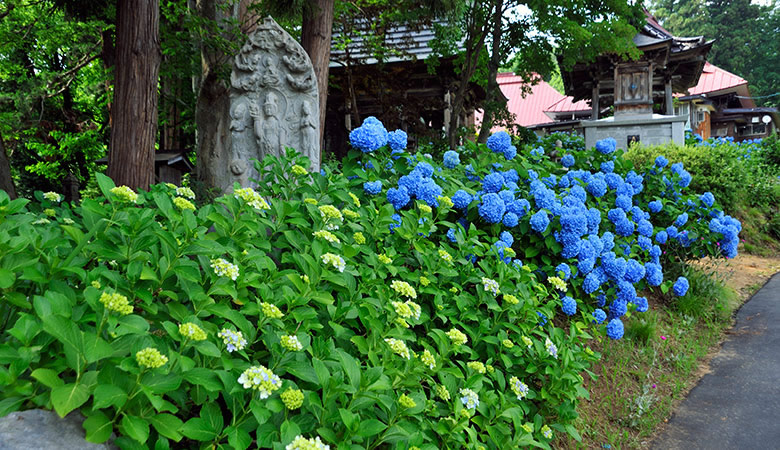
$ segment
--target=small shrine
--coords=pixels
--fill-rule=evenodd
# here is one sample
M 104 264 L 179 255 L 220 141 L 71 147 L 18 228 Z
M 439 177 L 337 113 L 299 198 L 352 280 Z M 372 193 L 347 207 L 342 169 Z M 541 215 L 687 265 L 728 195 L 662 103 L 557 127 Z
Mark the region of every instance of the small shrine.
M 685 92 L 697 84 L 713 41 L 700 37 L 676 37 L 663 28 L 646 9 L 646 23 L 632 40 L 643 55 L 638 61 L 625 61 L 613 55 L 600 55 L 595 62 L 577 64 L 569 71 L 562 74 L 567 95 L 572 96 L 574 101 L 590 99 L 591 103 L 591 120 L 582 122 L 587 147 L 593 146 L 597 140 L 612 136 L 617 140 L 619 148 L 626 148 L 634 141 L 653 145 L 669 142 L 684 143 L 684 124 L 687 116 L 674 116 L 673 92 Z M 614 116 L 600 119 L 604 113 L 611 110 Z

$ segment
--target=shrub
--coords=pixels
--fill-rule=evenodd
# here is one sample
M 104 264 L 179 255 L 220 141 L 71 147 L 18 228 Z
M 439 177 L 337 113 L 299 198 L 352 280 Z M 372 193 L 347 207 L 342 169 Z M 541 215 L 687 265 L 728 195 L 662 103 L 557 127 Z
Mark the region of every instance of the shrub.
M 136 194 L 98 175 L 102 198 L 64 206 L 47 193 L 31 205 L 0 195 L 0 285 L 6 298 L 0 350 L 1 414 L 17 408 L 52 407 L 62 416 L 77 408 L 84 414 L 88 440 L 101 443 L 117 430 L 119 447 L 168 446 L 172 440 L 179 446 L 282 447 L 308 438 L 337 446 L 373 447 L 392 445 L 432 448 L 549 446 L 554 430 L 580 438 L 573 425 L 578 398 L 586 394 L 580 374 L 597 356 L 585 346 L 593 332 L 620 339 L 624 330 L 621 318 L 628 310 L 646 310 L 635 294 L 649 283 L 669 290 L 671 280 L 662 283 L 661 248 L 647 243 L 684 213 L 689 217 L 667 244 L 681 258 L 723 254 L 717 243 L 731 243 L 736 225 L 684 188 L 682 171 L 648 169 L 644 176 L 629 170 L 631 164 L 607 141 L 597 151 L 571 148 L 576 163 L 569 169 L 550 159 L 545 143 L 516 152 L 469 143 L 451 170 L 422 155 L 381 149 L 364 153 L 352 150 L 341 171 L 324 168 L 320 175 L 303 172 L 309 162 L 290 151 L 284 159 L 267 158 L 261 165 L 257 191 L 247 188 L 195 207 L 186 191 L 164 184 Z M 483 181 L 492 173 L 502 174 L 498 193 L 483 193 Z M 549 223 L 533 232 L 529 217 L 542 211 Z M 662 200 L 663 212 L 653 216 L 645 211 L 650 200 Z M 360 132 L 361 142 L 375 143 L 371 124 Z M 596 325 L 593 314 L 597 305 L 610 313 Z

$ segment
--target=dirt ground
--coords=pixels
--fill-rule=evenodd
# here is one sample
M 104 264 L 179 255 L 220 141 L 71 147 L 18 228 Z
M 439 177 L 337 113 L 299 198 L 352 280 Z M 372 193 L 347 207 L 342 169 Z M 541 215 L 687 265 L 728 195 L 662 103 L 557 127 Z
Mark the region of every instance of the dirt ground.
M 724 280 L 728 286 L 734 289 L 740 296 L 740 300 L 743 302 L 756 291 L 775 273 L 780 272 L 780 255 L 775 255 L 771 257 L 764 257 L 752 255 L 744 253 L 740 253 L 737 257 L 727 262 L 716 265 L 714 269 Z M 706 267 L 711 265 L 710 261 L 704 260 L 703 263 Z

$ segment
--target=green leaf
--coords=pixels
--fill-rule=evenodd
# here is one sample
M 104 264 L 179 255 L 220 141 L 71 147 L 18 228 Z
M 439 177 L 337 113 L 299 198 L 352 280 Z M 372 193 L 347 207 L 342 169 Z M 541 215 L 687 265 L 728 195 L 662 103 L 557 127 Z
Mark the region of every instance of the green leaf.
M 7 289 L 11 287 L 14 283 L 16 279 L 16 276 L 14 272 L 10 270 L 4 268 L 0 268 L 0 289 Z
M 295 422 L 287 420 L 282 423 L 281 428 L 281 442 L 290 442 L 297 436 L 302 433 L 299 427 Z
M 210 430 L 213 430 L 218 433 L 222 430 L 223 426 L 223 420 L 222 413 L 218 405 L 214 403 L 208 403 L 203 406 L 201 410 L 200 415 L 208 424 Z
M 100 409 L 113 406 L 120 407 L 126 402 L 128 397 L 126 392 L 114 384 L 99 384 L 95 389 L 93 396 L 93 409 Z
M 170 373 L 168 375 L 155 372 L 149 372 L 141 379 L 141 384 L 147 388 L 152 392 L 157 394 L 161 394 L 175 390 L 178 388 L 182 380 L 180 376 Z
M 52 403 L 57 414 L 62 418 L 72 411 L 85 403 L 88 399 L 90 394 L 88 388 L 81 384 L 66 384 L 68 385 L 58 386 L 52 389 L 50 394 Z
M 376 419 L 370 419 L 361 421 L 357 431 L 357 433 L 359 436 L 367 438 L 378 434 L 383 431 L 387 428 L 386 424 Z
M 146 335 L 149 329 L 149 323 L 141 316 L 134 314 L 130 314 L 125 316 L 120 317 L 118 321 L 118 326 L 115 332 L 117 336 L 121 336 L 129 334 L 133 334 Z
M 148 439 L 149 433 L 149 424 L 145 419 L 135 416 L 125 415 L 120 424 L 123 430 L 123 434 L 143 444 Z
M 217 358 L 221 357 L 222 355 L 218 347 L 213 343 L 209 341 L 201 341 L 194 344 L 194 346 L 198 352 L 206 356 Z
M 63 385 L 64 383 L 58 376 L 58 372 L 50 369 L 39 368 L 34 370 L 31 374 L 31 376 L 46 386 L 50 388 L 54 388 Z
M 248 432 L 240 428 L 235 427 L 231 427 L 226 431 L 229 445 L 236 449 L 243 450 L 247 449 L 252 443 L 252 439 Z
M 336 356 L 344 369 L 346 374 L 349 379 L 351 387 L 356 390 L 359 388 L 361 376 L 358 361 L 350 355 L 341 349 L 337 349 Z
M 180 430 L 180 431 L 185 437 L 199 441 L 210 441 L 217 437 L 217 431 L 209 429 L 208 423 L 204 420 L 200 418 L 193 418 L 184 423 Z
M 223 389 L 223 386 L 217 375 L 212 370 L 204 368 L 195 368 L 183 373 L 183 378 L 190 383 L 204 387 L 207 390 L 211 392 L 217 392 Z
M 83 340 L 84 344 L 83 349 L 84 357 L 88 363 L 92 363 L 108 357 L 112 355 L 113 349 L 109 343 L 92 333 L 83 333 Z
M 528 258 L 532 258 L 536 256 L 540 253 L 540 249 L 537 247 L 527 247 L 525 250 L 525 257 Z
M 113 429 L 111 420 L 101 411 L 97 411 L 88 417 L 83 423 L 83 427 L 86 432 L 85 439 L 89 442 L 99 444 L 107 441 L 111 436 Z
M 183 427 L 183 422 L 176 416 L 164 413 L 151 416 L 149 419 L 152 425 L 160 434 L 177 442 L 181 441 L 182 435 L 179 431 Z
M 104 196 L 108 199 L 111 199 L 112 197 L 109 191 L 115 187 L 116 187 L 112 179 L 102 173 L 96 172 L 95 175 L 99 187 Z
M 322 361 L 315 357 L 313 357 L 312 360 L 313 367 L 319 381 L 319 386 L 325 386 L 330 378 L 330 374 L 326 366 Z
M 565 427 L 566 431 L 577 441 L 581 443 L 582 439 L 580 435 L 574 426 L 573 426 L 569 424 L 565 425 Z

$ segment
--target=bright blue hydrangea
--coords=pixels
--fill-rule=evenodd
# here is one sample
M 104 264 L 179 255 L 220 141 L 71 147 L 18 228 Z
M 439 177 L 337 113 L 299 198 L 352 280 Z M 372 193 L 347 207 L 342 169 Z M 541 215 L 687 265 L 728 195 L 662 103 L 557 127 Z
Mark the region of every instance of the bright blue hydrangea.
M 652 223 L 647 220 L 641 219 L 637 225 L 637 231 L 640 235 L 650 237 L 653 233 L 653 227 Z
M 544 150 L 542 146 L 534 148 L 530 151 L 530 155 L 536 158 L 541 158 L 544 154 Z
M 555 267 L 555 273 L 558 274 L 563 273 L 563 280 L 568 280 L 571 276 L 571 269 L 568 264 L 564 263 L 562 263 Z
M 609 318 L 619 318 L 623 316 L 627 311 L 627 305 L 625 301 L 621 299 L 616 299 L 612 301 L 609 307 Z
M 655 165 L 657 168 L 662 169 L 667 166 L 669 161 L 663 156 L 658 156 L 655 160 Z
M 616 148 L 617 143 L 614 138 L 606 138 L 596 142 L 596 148 L 600 153 L 605 154 L 609 154 L 614 152 Z
M 512 160 L 517 154 L 517 150 L 515 146 L 511 145 L 505 149 L 503 153 L 506 160 Z
M 614 165 L 615 165 L 614 161 L 605 161 L 600 163 L 600 171 L 605 174 L 613 173 L 614 169 Z
M 398 129 L 388 134 L 388 142 L 392 151 L 396 152 L 405 150 L 407 146 L 408 141 L 408 137 L 406 132 L 402 130 Z
M 590 272 L 585 278 L 583 282 L 583 289 L 586 294 L 590 294 L 594 292 L 600 288 L 601 284 L 599 277 L 595 272 Z
M 537 311 L 537 316 L 538 314 L 539 320 L 538 325 L 540 326 L 544 326 L 547 322 L 547 317 L 542 313 Z
M 402 222 L 401 216 L 398 214 L 393 214 L 391 218 L 392 218 L 393 222 L 389 226 L 389 230 L 393 233 L 394 233 L 394 229 L 400 227 Z
M 614 340 L 618 340 L 622 338 L 624 334 L 624 327 L 622 321 L 617 318 L 613 318 L 608 324 L 606 328 L 606 333 L 608 337 Z
M 569 296 L 565 296 L 562 300 L 562 305 L 561 309 L 566 315 L 571 316 L 575 314 L 577 309 L 577 305 L 575 300 Z
M 450 151 L 445 152 L 443 159 L 443 164 L 445 168 L 452 169 L 456 167 L 460 164 L 459 154 L 452 150 L 448 150 Z
M 504 176 L 504 180 L 505 184 L 518 183 L 519 181 L 519 175 L 515 169 L 511 169 L 500 173 Z
M 486 143 L 488 148 L 492 151 L 496 153 L 504 153 L 511 145 L 511 137 L 504 131 L 500 131 L 493 134 L 488 138 Z
M 632 207 L 632 200 L 630 196 L 624 195 L 618 195 L 616 198 L 615 204 L 616 206 L 624 211 L 630 211 Z
M 489 223 L 499 223 L 502 219 L 505 212 L 505 204 L 498 194 L 494 193 L 488 193 L 483 195 L 481 199 L 482 201 L 478 208 L 479 215 Z
M 623 178 L 619 174 L 613 173 L 607 173 L 604 177 L 606 183 L 609 189 L 616 190 L 621 187 L 624 183 Z
M 615 232 L 620 236 L 626 237 L 632 235 L 635 227 L 633 222 L 632 222 L 626 218 L 619 221 L 615 224 Z
M 601 309 L 597 307 L 592 314 L 594 319 L 592 323 L 600 324 L 604 322 L 604 321 L 607 317 L 606 313 Z
M 504 184 L 504 177 L 499 173 L 495 172 L 486 176 L 483 181 L 482 186 L 484 192 L 488 193 L 492 193 L 499 192 L 502 188 Z
M 711 208 L 713 205 L 715 200 L 714 195 L 710 192 L 706 192 L 699 197 L 702 202 L 707 208 Z
M 668 237 L 674 239 L 678 237 L 679 233 L 678 228 L 674 226 L 670 226 L 666 228 L 666 231 L 668 235 Z
M 432 176 L 434 172 L 434 169 L 432 165 L 426 162 L 418 162 L 415 167 L 410 174 L 416 173 L 420 174 L 422 178 L 428 178 Z
M 387 196 L 387 201 L 394 206 L 395 210 L 399 210 L 406 206 L 409 203 L 410 199 L 409 193 L 407 188 L 403 186 L 399 186 L 398 188 L 392 188 L 388 189 Z
M 516 214 L 511 212 L 507 212 L 504 216 L 502 220 L 503 225 L 509 228 L 512 228 L 517 226 L 519 222 L 519 218 Z
M 574 156 L 570 154 L 566 154 L 561 160 L 561 164 L 565 167 L 567 168 L 571 167 L 575 164 L 575 160 Z
M 540 233 L 544 232 L 547 228 L 550 222 L 546 211 L 540 210 L 531 217 L 530 222 L 531 228 Z
M 655 237 L 655 241 L 661 244 L 665 244 L 666 243 L 668 239 L 668 235 L 666 231 L 662 230 L 657 233 Z
M 375 195 L 381 192 L 382 188 L 382 182 L 380 181 L 376 181 L 370 182 L 371 181 L 363 183 L 364 192 L 369 195 Z
M 625 280 L 631 283 L 636 283 L 643 279 L 646 271 L 644 266 L 638 261 L 634 259 L 627 260 L 626 271 L 624 277 Z
M 455 234 L 455 230 L 452 228 L 451 228 L 447 231 L 446 235 L 449 240 L 453 243 L 457 243 L 457 240 Z
M 370 117 L 366 118 L 361 126 L 351 131 L 349 137 L 351 145 L 365 153 L 372 152 L 388 144 L 388 132 L 380 121 L 371 115 Z
M 438 207 L 438 197 L 442 196 L 443 191 L 441 187 L 436 184 L 433 179 L 429 178 L 421 180 L 416 193 L 416 197 L 432 207 Z
M 636 291 L 632 283 L 624 280 L 618 283 L 617 299 L 627 304 L 633 301 L 636 297 Z
M 678 296 L 684 296 L 687 292 L 689 288 L 689 282 L 686 278 L 681 276 L 675 282 L 673 286 L 674 293 Z
M 607 189 L 607 184 L 605 180 L 601 178 L 594 177 L 587 183 L 586 187 L 588 192 L 595 197 L 600 198 L 606 193 Z
M 663 281 L 663 273 L 660 264 L 649 262 L 645 264 L 646 275 L 645 273 L 645 278 L 650 286 L 659 286 Z
M 675 219 L 674 224 L 678 228 L 683 226 L 687 223 L 688 219 L 688 214 L 686 213 L 682 213 Z
M 650 202 L 649 202 L 648 206 L 649 210 L 653 213 L 657 213 L 662 210 L 663 204 L 661 200 L 655 200 Z
M 506 244 L 508 246 L 512 246 L 514 242 L 514 239 L 510 232 L 504 231 L 502 232 L 501 232 L 499 236 L 500 240 Z
M 472 200 L 472 196 L 463 190 L 457 190 L 451 199 L 456 209 L 462 210 L 466 209 Z
M 639 312 L 645 312 L 647 311 L 649 307 L 647 299 L 644 297 L 636 297 L 633 302 L 636 306 L 636 311 Z

